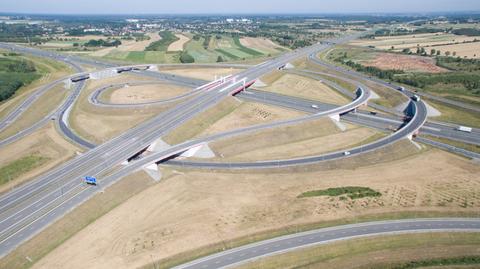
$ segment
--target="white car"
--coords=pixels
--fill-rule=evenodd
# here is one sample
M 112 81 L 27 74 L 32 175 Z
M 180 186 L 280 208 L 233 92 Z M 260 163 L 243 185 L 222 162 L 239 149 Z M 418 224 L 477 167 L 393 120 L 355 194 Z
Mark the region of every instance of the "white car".
M 311 107 L 315 109 L 319 109 L 318 105 L 312 104 Z
M 351 154 L 349 151 L 345 151 L 343 154 L 345 155 L 343 156 L 347 156 Z

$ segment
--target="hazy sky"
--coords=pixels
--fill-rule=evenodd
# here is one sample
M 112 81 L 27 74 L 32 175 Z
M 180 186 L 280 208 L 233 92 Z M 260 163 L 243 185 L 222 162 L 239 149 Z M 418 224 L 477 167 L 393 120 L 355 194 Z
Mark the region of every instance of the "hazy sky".
M 40 13 L 107 14 L 115 13 L 128 14 L 141 14 L 200 13 L 289 13 L 335 13 L 358 12 L 426 12 L 449 11 L 480 11 L 480 0 L 239 0 L 232 1 L 226 0 L 0 0 L 0 12 Z

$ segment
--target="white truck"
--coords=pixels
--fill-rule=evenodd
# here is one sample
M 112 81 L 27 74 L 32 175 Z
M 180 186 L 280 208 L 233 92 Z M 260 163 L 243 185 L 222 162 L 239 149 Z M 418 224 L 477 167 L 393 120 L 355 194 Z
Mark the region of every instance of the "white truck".
M 470 127 L 462 126 L 458 126 L 456 130 L 464 132 L 470 133 L 472 132 L 472 128 Z
M 420 100 L 420 97 L 417 95 L 413 95 L 411 99 L 417 102 L 421 101 Z

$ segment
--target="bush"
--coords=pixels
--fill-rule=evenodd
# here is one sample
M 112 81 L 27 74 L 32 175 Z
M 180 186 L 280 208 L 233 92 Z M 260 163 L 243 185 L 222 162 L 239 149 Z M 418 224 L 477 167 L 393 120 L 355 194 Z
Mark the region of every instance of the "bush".
M 189 54 L 187 52 L 183 52 L 180 56 L 180 62 L 183 63 L 194 63 L 195 61 L 193 57 Z
M 102 39 L 98 39 L 100 40 L 90 40 L 86 43 L 83 45 L 86 47 L 117 47 L 122 44 L 120 40 L 116 39 L 113 41 L 109 42 Z
M 317 190 L 305 192 L 298 196 L 298 198 L 310 197 L 319 196 L 338 196 L 345 195 L 351 199 L 355 199 L 367 197 L 376 197 L 381 196 L 381 193 L 374 190 L 370 188 L 366 187 L 348 186 L 349 187 L 344 187 L 330 188 L 322 190 Z

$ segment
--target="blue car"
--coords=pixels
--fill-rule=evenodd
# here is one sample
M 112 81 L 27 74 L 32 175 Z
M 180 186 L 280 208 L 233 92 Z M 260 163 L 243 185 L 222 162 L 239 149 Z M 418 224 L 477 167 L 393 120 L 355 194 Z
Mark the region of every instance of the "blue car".
M 87 175 L 84 179 L 87 184 L 92 185 L 97 185 L 97 179 L 94 177 L 88 176 Z

